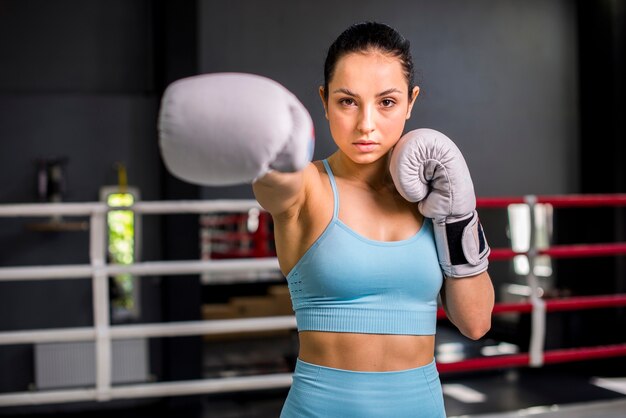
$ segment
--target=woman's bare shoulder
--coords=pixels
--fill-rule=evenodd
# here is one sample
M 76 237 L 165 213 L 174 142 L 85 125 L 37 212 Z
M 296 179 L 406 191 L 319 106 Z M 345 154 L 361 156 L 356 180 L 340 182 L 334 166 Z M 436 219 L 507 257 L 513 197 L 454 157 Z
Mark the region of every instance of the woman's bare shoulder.
M 317 160 L 312 162 L 304 169 L 303 173 L 305 184 L 306 189 L 307 187 L 307 194 L 312 191 L 314 192 L 317 191 L 322 183 L 323 178 L 327 175 L 322 160 Z

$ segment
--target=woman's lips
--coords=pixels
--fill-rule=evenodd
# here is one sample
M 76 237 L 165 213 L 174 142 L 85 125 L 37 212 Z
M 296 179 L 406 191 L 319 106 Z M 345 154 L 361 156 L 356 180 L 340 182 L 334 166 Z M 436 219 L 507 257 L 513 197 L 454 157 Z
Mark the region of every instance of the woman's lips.
M 368 141 L 359 141 L 352 144 L 356 147 L 356 148 L 362 152 L 370 152 L 374 150 L 378 145 L 376 142 Z

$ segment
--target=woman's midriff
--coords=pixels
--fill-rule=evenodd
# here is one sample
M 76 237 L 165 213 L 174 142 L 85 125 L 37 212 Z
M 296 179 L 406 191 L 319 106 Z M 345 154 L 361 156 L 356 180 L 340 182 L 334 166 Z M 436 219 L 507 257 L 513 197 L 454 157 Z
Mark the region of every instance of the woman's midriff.
M 328 367 L 357 371 L 394 371 L 415 368 L 431 363 L 434 357 L 434 349 L 435 337 L 431 335 L 416 336 L 412 335 L 367 334 L 357 333 L 346 333 L 311 331 L 300 331 L 299 336 L 299 356 L 300 360 L 310 363 Z

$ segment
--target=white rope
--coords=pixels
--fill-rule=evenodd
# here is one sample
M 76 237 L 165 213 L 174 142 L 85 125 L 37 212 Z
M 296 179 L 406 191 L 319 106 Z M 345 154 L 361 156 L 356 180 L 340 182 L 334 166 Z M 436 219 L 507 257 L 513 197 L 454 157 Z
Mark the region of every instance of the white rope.
M 141 385 L 117 386 L 112 389 L 111 394 L 113 399 L 185 395 L 218 393 L 264 389 L 285 388 L 290 386 L 292 381 L 292 373 L 278 373 L 272 374 L 238 377 L 228 377 L 193 381 L 165 382 Z
M 111 327 L 111 337 L 115 339 L 142 337 L 148 338 L 157 337 L 163 337 L 216 334 L 246 332 L 292 329 L 296 328 L 295 316 L 292 315 L 288 316 L 260 317 L 255 318 L 229 319 L 178 322 L 170 324 L 132 325 L 122 325 Z
M 44 266 L 22 267 L 4 267 L 0 268 L 0 281 L 46 280 L 59 279 L 65 279 L 88 278 L 93 275 L 94 268 L 90 265 L 58 265 L 56 266 Z
M 296 328 L 295 315 L 281 316 L 191 321 L 185 321 L 170 323 L 120 325 L 110 326 L 108 332 L 111 339 L 148 338 L 220 334 L 243 332 L 249 332 L 292 329 Z M 69 341 L 94 341 L 97 336 L 96 330 L 91 327 L 75 328 L 45 329 L 25 331 L 0 332 L 0 345 L 43 343 Z
M 189 261 L 172 261 L 144 262 L 127 265 L 106 265 L 99 267 L 88 265 L 66 265 L 52 266 L 6 267 L 0 268 L 0 281 L 43 280 L 85 278 L 92 277 L 96 271 L 109 275 L 115 275 L 123 273 L 130 273 L 137 276 L 158 275 L 198 274 L 206 272 L 226 273 L 224 272 L 278 271 L 279 267 L 277 258 L 273 257 L 266 258 L 228 259 L 221 260 Z M 237 283 L 237 278 L 233 276 L 232 280 L 222 280 L 222 282 Z
M 287 329 L 296 328 L 295 316 L 203 321 L 194 321 L 160 324 L 109 326 L 108 276 L 129 272 L 135 276 L 241 272 L 260 271 L 278 272 L 279 267 L 277 258 L 195 261 L 166 261 L 137 263 L 130 265 L 110 265 L 106 263 L 106 213 L 110 210 L 123 208 L 107 206 L 104 202 L 89 203 L 64 203 L 0 205 L 0 217 L 53 216 L 90 216 L 90 265 L 29 266 L 0 268 L 0 281 L 12 281 L 82 278 L 92 278 L 94 327 L 38 330 L 9 332 L 0 332 L 0 345 L 68 341 L 95 341 L 96 353 L 96 376 L 95 389 L 13 393 L 0 395 L 0 406 L 85 401 L 91 400 L 106 401 L 112 399 L 131 398 L 151 396 L 167 396 L 268 388 L 289 386 L 291 382 L 290 374 L 204 380 L 189 382 L 171 382 L 111 387 L 111 344 L 113 339 L 163 337 Z M 139 214 L 242 212 L 261 207 L 253 200 L 220 200 L 210 201 L 140 202 L 128 208 Z M 234 277 L 229 281 L 238 282 L 238 278 Z
M 274 374 L 237 377 L 228 377 L 198 380 L 115 386 L 109 391 L 110 399 L 122 399 L 202 394 L 219 393 L 263 389 L 286 388 L 292 384 L 292 373 L 278 373 Z M 33 405 L 97 400 L 97 392 L 92 389 L 82 389 L 77 390 L 60 390 L 36 392 L 24 392 L 0 394 L 0 406 Z
M 85 203 L 51 203 L 29 204 L 4 204 L 0 205 L 0 216 L 5 217 L 19 217 L 42 216 L 62 215 L 65 216 L 88 216 L 94 213 L 105 212 L 108 206 L 102 202 L 87 202 Z
M 139 214 L 197 213 L 228 212 L 244 212 L 254 208 L 260 208 L 258 202 L 252 199 L 242 200 L 225 200 L 164 201 L 145 201 L 139 202 L 129 207 L 110 207 L 104 202 L 58 203 L 18 204 L 0 204 L 0 217 L 22 217 L 59 215 L 64 216 L 88 216 L 94 213 L 103 213 L 109 210 L 130 209 Z
M 148 214 L 185 213 L 236 212 L 245 212 L 253 208 L 261 209 L 258 201 L 249 199 L 251 200 L 222 200 L 188 201 L 171 201 L 139 202 L 132 206 L 132 210 L 137 213 Z
M 0 332 L 0 345 L 24 344 L 37 343 L 42 343 L 66 341 L 93 341 L 96 335 L 94 327 L 81 327 L 82 328 L 46 329 L 23 331 Z
M 27 405 L 35 405 L 59 403 L 86 401 L 91 401 L 96 400 L 96 391 L 93 389 L 77 389 L 75 390 L 62 390 L 35 392 L 24 392 L 0 394 L 0 407 L 8 406 Z
M 166 275 L 189 274 L 208 272 L 245 272 L 253 270 L 260 271 L 273 271 L 278 270 L 279 266 L 277 258 L 273 257 L 266 258 L 232 259 L 199 261 L 147 262 L 124 266 L 122 265 L 108 265 L 106 268 L 107 273 L 113 275 L 127 272 L 137 276 L 148 275 Z

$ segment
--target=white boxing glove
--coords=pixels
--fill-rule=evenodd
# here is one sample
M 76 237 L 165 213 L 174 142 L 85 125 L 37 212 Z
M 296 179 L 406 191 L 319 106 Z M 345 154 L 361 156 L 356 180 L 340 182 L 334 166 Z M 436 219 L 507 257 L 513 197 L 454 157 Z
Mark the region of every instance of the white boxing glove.
M 262 76 L 238 73 L 216 73 L 195 76 L 178 80 L 168 86 L 162 99 L 158 124 L 161 153 L 168 170 L 178 178 L 195 184 L 216 186 L 249 183 L 273 170 L 292 172 L 302 170 L 310 161 L 313 155 L 314 139 L 312 119 L 306 109 L 291 92 L 278 83 Z
M 473 185 L 467 165 L 457 146 L 446 135 L 431 129 L 417 129 L 406 134 L 401 138 L 392 151 L 390 162 L 390 172 L 397 190 L 406 199 L 412 202 L 418 202 L 420 212 L 425 216 L 433 219 L 434 232 L 440 265 L 445 275 L 449 277 L 464 277 L 479 274 L 487 269 L 490 250 L 476 211 L 476 201 Z

